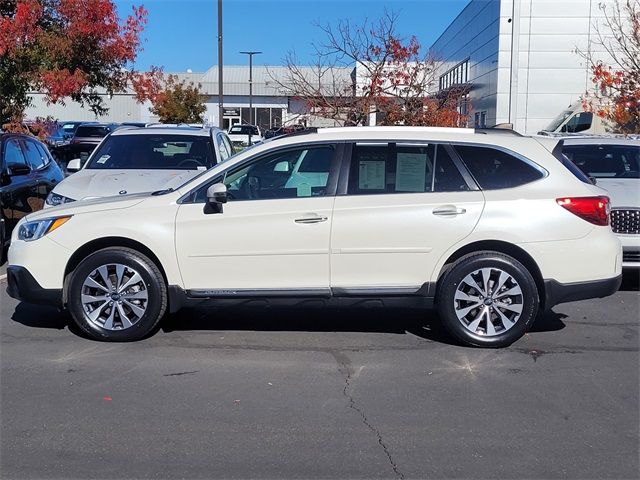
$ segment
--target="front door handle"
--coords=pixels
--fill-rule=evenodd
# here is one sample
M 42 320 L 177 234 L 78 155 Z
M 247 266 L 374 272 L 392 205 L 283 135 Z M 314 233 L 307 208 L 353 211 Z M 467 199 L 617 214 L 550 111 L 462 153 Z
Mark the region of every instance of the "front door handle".
M 311 214 L 315 216 L 309 216 L 296 219 L 295 220 L 296 223 L 305 224 L 310 224 L 319 223 L 327 221 L 328 217 L 324 216 L 320 216 L 316 214 Z
M 466 213 L 466 209 L 457 207 L 453 205 L 446 205 L 441 207 L 435 208 L 432 213 L 439 216 L 454 216 Z

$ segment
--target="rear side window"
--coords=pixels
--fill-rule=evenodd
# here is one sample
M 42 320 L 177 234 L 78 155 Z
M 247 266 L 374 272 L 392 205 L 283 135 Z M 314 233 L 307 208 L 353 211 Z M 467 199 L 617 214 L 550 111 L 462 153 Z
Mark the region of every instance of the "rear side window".
M 455 148 L 479 186 L 483 189 L 503 189 L 517 187 L 537 180 L 543 177 L 544 173 L 526 162 L 508 153 L 491 147 L 469 146 L 456 145 Z
M 421 193 L 437 191 L 454 191 L 469 190 L 468 186 L 449 156 L 445 147 L 435 144 L 415 145 L 391 144 L 380 145 L 356 145 L 353 151 L 349 181 L 348 194 L 362 195 L 398 193 Z

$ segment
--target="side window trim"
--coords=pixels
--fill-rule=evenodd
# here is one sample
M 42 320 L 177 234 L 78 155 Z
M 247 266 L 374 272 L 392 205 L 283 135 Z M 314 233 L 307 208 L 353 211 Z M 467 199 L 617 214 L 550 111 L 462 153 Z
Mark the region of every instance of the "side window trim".
M 471 191 L 479 191 L 480 187 L 471 174 L 453 146 L 449 143 L 445 144 L 442 145 L 448 153 L 454 164 L 464 179 L 468 186 Z
M 244 168 L 266 157 L 285 152 L 298 149 L 322 147 L 327 145 L 335 147 L 326 188 L 328 192 L 322 197 L 331 197 L 336 195 L 336 190 L 340 168 L 340 153 L 344 142 L 338 141 L 325 141 L 323 142 L 317 142 L 287 145 L 280 148 L 266 151 L 248 158 L 244 161 L 229 167 L 208 180 L 194 187 L 187 193 L 177 200 L 177 204 L 187 204 L 204 203 L 195 201 L 196 194 L 202 189 L 208 188 L 212 184 L 223 182 L 228 174 Z M 245 201 L 253 201 L 276 200 L 274 199 L 258 199 L 254 200 L 242 200 Z

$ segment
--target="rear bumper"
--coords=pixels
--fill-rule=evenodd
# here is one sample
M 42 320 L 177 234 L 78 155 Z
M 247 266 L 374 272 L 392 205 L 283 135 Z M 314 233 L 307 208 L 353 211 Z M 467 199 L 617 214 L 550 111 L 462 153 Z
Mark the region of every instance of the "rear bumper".
M 9 266 L 7 269 L 7 277 L 8 285 L 6 290 L 9 296 L 18 300 L 30 303 L 50 305 L 60 307 L 62 306 L 62 289 L 46 289 L 40 286 L 40 285 L 27 269 L 21 266 Z
M 561 283 L 555 280 L 545 280 L 545 308 L 549 309 L 557 304 L 593 298 L 601 298 L 609 296 L 615 293 L 620 287 L 622 280 L 622 274 L 617 276 L 605 279 L 593 281 L 572 283 Z

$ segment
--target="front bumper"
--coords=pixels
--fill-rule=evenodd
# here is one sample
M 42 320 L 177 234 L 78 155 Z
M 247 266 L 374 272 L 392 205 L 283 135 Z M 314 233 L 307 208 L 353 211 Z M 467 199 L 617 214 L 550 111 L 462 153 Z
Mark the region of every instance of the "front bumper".
M 46 289 L 42 287 L 26 268 L 19 266 L 9 266 L 7 269 L 7 277 L 8 285 L 6 290 L 9 296 L 18 300 L 30 303 L 51 305 L 59 307 L 63 306 L 62 296 L 63 294 L 62 289 Z
M 622 282 L 622 274 L 617 276 L 605 279 L 593 281 L 572 283 L 561 283 L 555 280 L 545 280 L 545 308 L 548 309 L 558 304 L 593 298 L 601 298 L 609 296 L 615 293 L 619 288 Z

